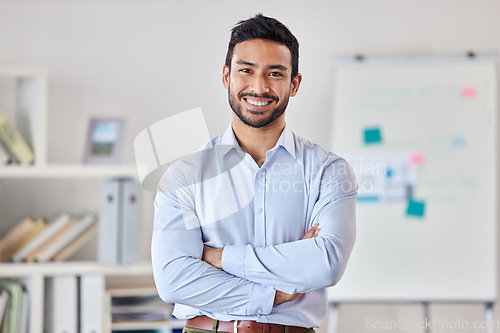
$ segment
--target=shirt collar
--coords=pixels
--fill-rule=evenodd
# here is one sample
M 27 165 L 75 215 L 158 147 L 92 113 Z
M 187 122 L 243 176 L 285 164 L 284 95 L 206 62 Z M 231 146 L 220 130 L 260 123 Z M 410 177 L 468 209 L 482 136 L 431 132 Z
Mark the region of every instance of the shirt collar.
M 222 136 L 219 144 L 217 148 L 217 154 L 219 158 L 224 157 L 230 150 L 236 149 L 240 152 L 243 152 L 237 141 L 234 134 L 232 127 L 232 121 Z M 276 146 L 281 146 L 285 148 L 291 156 L 295 158 L 295 147 L 294 134 L 285 123 L 285 126 L 279 138 Z

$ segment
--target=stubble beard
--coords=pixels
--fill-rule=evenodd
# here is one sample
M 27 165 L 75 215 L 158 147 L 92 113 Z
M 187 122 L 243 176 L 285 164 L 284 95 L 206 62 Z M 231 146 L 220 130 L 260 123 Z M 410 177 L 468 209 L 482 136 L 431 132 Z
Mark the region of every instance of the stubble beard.
M 282 116 L 287 106 L 289 100 L 289 96 L 287 96 L 283 103 L 275 108 L 267 118 L 259 120 L 253 120 L 243 114 L 241 103 L 243 102 L 238 103 L 235 98 L 231 93 L 231 89 L 229 87 L 228 94 L 229 104 L 233 111 L 243 123 L 251 127 L 256 128 L 261 128 L 267 126 L 271 124 L 277 119 Z M 277 102 L 279 98 L 265 95 L 260 95 L 245 93 L 240 93 L 238 97 L 240 101 L 245 96 L 260 97 L 271 98 Z

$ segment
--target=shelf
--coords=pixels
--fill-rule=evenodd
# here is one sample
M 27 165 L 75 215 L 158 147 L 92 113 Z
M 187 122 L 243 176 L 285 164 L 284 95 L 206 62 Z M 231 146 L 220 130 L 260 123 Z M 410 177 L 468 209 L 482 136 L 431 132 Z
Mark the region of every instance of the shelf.
M 73 275 L 90 274 L 102 274 L 106 276 L 137 276 L 152 275 L 152 270 L 151 263 L 147 262 L 143 263 L 128 265 L 104 265 L 93 262 L 65 262 L 55 263 L 49 262 L 51 263 L 0 263 L 0 278 L 9 277 L 18 277 L 38 275 L 44 276 L 69 274 Z
M 64 164 L 52 164 L 54 165 L 42 166 L 26 166 L 12 165 L 0 166 L 0 178 L 95 178 L 129 177 L 133 178 L 137 178 L 137 169 L 134 164 L 98 165 Z

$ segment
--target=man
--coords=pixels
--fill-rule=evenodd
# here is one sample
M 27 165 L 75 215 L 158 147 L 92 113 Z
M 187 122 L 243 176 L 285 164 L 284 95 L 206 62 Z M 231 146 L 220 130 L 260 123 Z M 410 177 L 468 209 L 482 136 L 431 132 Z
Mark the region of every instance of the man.
M 296 96 L 302 77 L 298 72 L 298 42 L 289 30 L 277 20 L 259 15 L 241 22 L 233 28 L 222 76 L 223 84 L 228 91 L 229 103 L 233 111 L 232 123 L 223 135 L 213 139 L 194 157 L 187 157 L 173 165 L 162 178 L 155 201 L 155 224 L 152 243 L 152 255 L 154 275 L 160 297 L 167 302 L 176 303 L 174 313 L 177 318 L 187 319 L 185 332 L 196 333 L 207 331 L 230 332 L 285 332 L 290 333 L 312 331 L 321 324 L 327 312 L 327 294 L 325 288 L 336 284 L 342 276 L 355 240 L 355 206 L 357 186 L 353 173 L 346 161 L 295 135 L 285 124 L 284 114 L 290 96 Z

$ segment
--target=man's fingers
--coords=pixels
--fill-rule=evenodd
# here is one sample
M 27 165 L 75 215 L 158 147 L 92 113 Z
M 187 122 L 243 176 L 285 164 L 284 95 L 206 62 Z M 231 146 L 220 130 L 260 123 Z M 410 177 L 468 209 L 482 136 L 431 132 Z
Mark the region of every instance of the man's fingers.
M 308 229 L 303 238 L 304 239 L 313 238 L 317 236 L 318 236 L 320 230 L 319 225 L 319 223 L 316 223 Z

